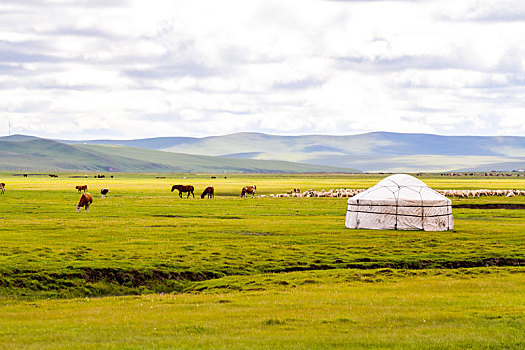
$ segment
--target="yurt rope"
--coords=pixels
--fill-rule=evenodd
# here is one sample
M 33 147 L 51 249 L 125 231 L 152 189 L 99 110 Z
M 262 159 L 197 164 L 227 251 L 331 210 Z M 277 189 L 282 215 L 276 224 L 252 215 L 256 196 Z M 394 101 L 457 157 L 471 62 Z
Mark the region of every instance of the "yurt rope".
M 451 204 L 446 206 L 448 207 L 447 210 L 447 229 L 450 229 L 450 217 L 452 214 L 452 209 Z M 450 208 L 450 212 L 449 210 Z
M 359 206 L 359 198 L 357 201 L 357 205 L 356 220 L 356 228 L 359 228 L 359 211 L 360 213 Z
M 421 194 L 422 188 L 421 189 L 420 187 L 419 192 L 421 203 L 421 229 L 424 230 L 424 212 L 423 199 Z
M 350 212 L 355 212 L 357 218 L 357 213 L 370 214 L 374 214 L 376 215 L 383 214 L 383 213 L 378 212 L 366 211 L 361 210 L 357 211 L 347 210 Z M 421 218 L 421 215 L 407 214 L 398 214 L 399 217 L 412 217 Z M 436 214 L 434 215 L 429 215 L 425 216 L 426 218 L 439 217 L 450 216 L 450 214 Z M 385 215 L 396 215 L 394 214 L 384 214 Z M 402 208 L 406 208 L 407 207 L 401 206 Z M 427 208 L 429 207 L 428 205 Z
M 395 193 L 393 193 L 396 198 L 395 215 L 395 228 L 397 231 L 398 225 L 398 217 L 399 199 L 399 193 L 401 188 L 399 187 L 398 186 L 397 197 Z
M 359 228 L 359 214 L 360 210 L 359 209 L 359 198 L 357 201 L 356 221 L 356 228 Z
M 390 188 L 386 187 L 393 193 L 393 194 L 396 200 L 395 204 L 395 228 L 397 231 L 398 227 L 398 217 L 399 199 L 399 194 L 403 186 L 401 186 L 394 181 L 392 180 L 390 181 L 397 185 L 397 191 L 392 191 Z M 397 192 L 397 196 L 396 197 L 396 192 Z
M 452 207 L 448 204 L 444 205 L 403 205 L 399 207 L 406 208 L 422 208 L 420 207 L 429 208 L 441 208 L 446 207 L 444 208 L 448 208 Z M 389 204 L 367 204 L 363 206 L 376 207 L 389 207 L 393 205 Z M 357 205 L 355 204 L 349 204 L 352 205 Z M 402 215 L 404 214 L 400 214 L 398 215 Z M 443 214 L 441 215 L 445 215 L 447 214 Z

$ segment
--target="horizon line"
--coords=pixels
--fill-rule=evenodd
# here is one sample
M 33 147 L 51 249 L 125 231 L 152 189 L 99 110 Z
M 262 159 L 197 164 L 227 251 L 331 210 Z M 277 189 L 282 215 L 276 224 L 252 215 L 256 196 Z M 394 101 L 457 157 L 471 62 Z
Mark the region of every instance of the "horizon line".
M 314 137 L 318 136 L 333 137 L 340 137 L 359 136 L 373 134 L 386 134 L 409 135 L 421 135 L 445 137 L 508 137 L 525 138 L 525 135 L 467 135 L 463 134 L 455 135 L 449 135 L 430 133 L 399 132 L 385 131 L 373 131 L 351 134 L 276 134 L 263 132 L 249 131 L 241 131 L 237 132 L 217 135 L 199 136 L 160 136 L 136 138 L 105 138 L 81 139 L 55 138 L 18 133 L 14 134 L 0 136 L 0 139 L 20 136 L 29 137 L 52 140 L 53 141 L 73 141 L 77 142 L 84 141 L 131 141 L 152 139 L 173 138 L 206 139 L 204 138 L 222 137 L 243 134 L 253 134 L 280 137 Z

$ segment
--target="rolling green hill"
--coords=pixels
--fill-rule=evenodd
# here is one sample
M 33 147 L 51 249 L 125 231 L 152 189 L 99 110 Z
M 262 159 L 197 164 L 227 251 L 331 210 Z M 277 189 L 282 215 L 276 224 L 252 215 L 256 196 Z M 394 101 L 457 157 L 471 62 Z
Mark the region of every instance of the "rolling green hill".
M 228 135 L 198 138 L 180 137 L 168 137 L 133 140 L 102 140 L 80 141 L 92 144 L 116 144 L 175 152 L 244 159 L 281 160 L 328 166 L 338 166 L 360 169 L 366 171 L 403 171 L 408 172 L 431 171 L 478 170 L 482 171 L 519 169 L 525 167 L 525 137 L 455 136 L 445 136 L 426 134 L 415 134 L 375 132 L 366 134 L 339 136 L 322 135 L 280 136 L 257 133 L 238 133 Z
M 55 141 L 19 135 L 0 138 L 0 171 L 108 171 L 131 172 L 273 172 L 356 172 L 356 170 L 336 167 L 312 165 L 281 161 L 254 160 L 250 159 L 237 159 L 222 157 L 192 155 L 123 146 L 118 146 L 79 144 L 71 145 Z

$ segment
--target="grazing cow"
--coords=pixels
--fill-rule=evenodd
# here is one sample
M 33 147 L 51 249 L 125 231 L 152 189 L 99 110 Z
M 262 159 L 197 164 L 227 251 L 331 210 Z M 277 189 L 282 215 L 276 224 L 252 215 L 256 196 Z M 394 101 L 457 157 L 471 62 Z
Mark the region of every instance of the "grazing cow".
M 189 198 L 189 195 L 192 194 L 194 199 L 194 187 L 191 185 L 173 185 L 171 189 L 171 193 L 172 192 L 176 189 L 180 192 L 179 193 L 180 198 L 182 198 L 182 193 L 184 192 L 188 192 L 187 198 Z
M 256 185 L 252 185 L 254 186 L 247 186 L 243 187 L 242 191 L 241 192 L 241 196 L 239 197 L 247 197 L 248 194 L 252 194 L 252 197 L 255 197 L 256 195 Z
M 77 211 L 78 212 L 80 212 L 80 208 L 83 207 L 85 207 L 85 211 L 87 211 L 89 210 L 89 206 L 92 204 L 93 200 L 93 199 L 90 193 L 85 193 L 81 195 L 79 203 L 76 205 Z
M 101 198 L 105 198 L 108 193 L 110 193 L 110 190 L 105 188 L 101 189 Z
M 81 191 L 84 191 L 84 194 L 87 190 L 87 185 L 81 185 L 83 186 L 77 186 L 75 187 L 78 191 L 79 194 Z
M 201 199 L 204 199 L 207 194 L 209 199 L 210 198 L 214 197 L 214 188 L 213 186 L 209 186 L 205 188 L 205 189 L 201 195 Z
M 49 177 L 58 178 L 58 175 L 54 174 L 49 174 Z
M 5 190 L 5 183 L 0 183 L 0 188 L 1 194 L 4 194 Z

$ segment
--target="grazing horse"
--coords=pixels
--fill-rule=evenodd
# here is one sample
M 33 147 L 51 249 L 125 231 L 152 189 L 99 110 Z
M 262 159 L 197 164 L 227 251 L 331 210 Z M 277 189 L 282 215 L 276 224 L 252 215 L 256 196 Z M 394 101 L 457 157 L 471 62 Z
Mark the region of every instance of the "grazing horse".
M 79 203 L 76 206 L 77 212 L 80 212 L 80 208 L 83 207 L 85 207 L 85 211 L 87 211 L 89 210 L 89 206 L 92 204 L 93 200 L 93 199 L 90 193 L 85 193 L 81 195 Z
M 83 190 L 85 194 L 87 190 L 87 185 L 81 185 L 83 186 L 78 186 L 74 187 L 78 190 L 78 194 L 79 193 Z
M 182 198 L 182 193 L 184 192 L 188 192 L 187 198 L 189 198 L 189 195 L 192 194 L 194 199 L 194 187 L 191 185 L 173 185 L 171 189 L 171 193 L 172 192 L 176 189 L 180 192 L 179 193 L 180 198 Z
M 110 190 L 105 188 L 101 189 L 101 198 L 105 198 L 108 193 L 110 193 Z
M 243 187 L 242 191 L 241 192 L 241 198 L 245 196 L 247 199 L 247 195 L 251 193 L 254 198 L 256 194 L 256 185 L 252 185 L 254 186 L 247 186 Z
M 209 186 L 205 188 L 205 189 L 201 195 L 201 199 L 204 199 L 207 194 L 209 199 L 210 198 L 214 197 L 214 188 L 213 186 Z
M 1 194 L 4 194 L 5 190 L 5 183 L 0 183 L 0 188 Z

